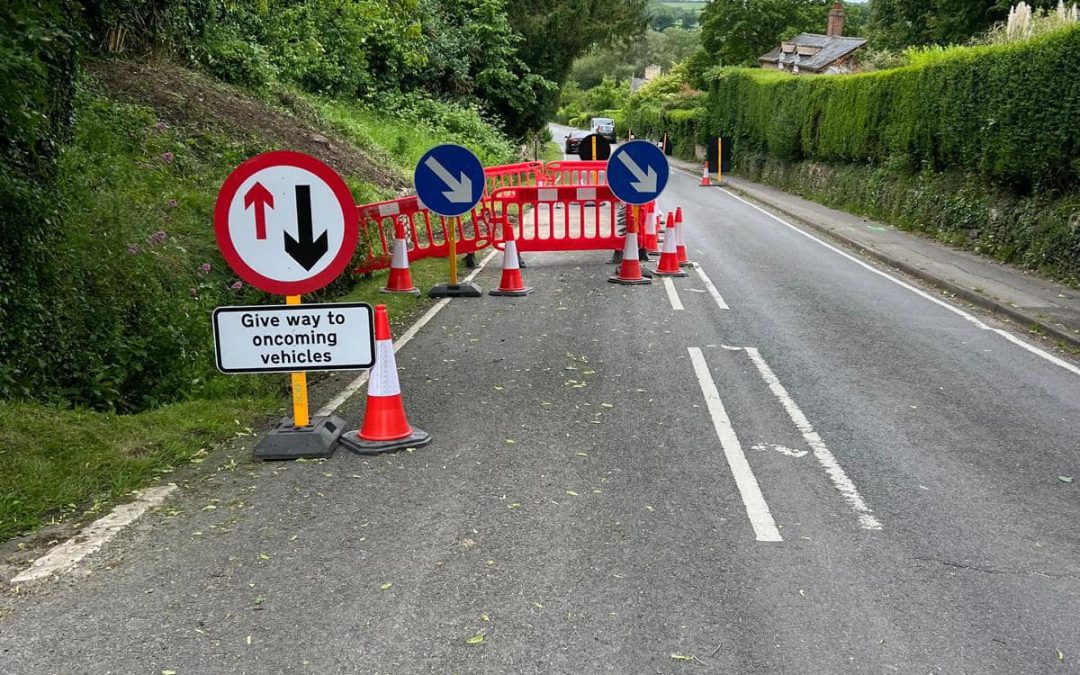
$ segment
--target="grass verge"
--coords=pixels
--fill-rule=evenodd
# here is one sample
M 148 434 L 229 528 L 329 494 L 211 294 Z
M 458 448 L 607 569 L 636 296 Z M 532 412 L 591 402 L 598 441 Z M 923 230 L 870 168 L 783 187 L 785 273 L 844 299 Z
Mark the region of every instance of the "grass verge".
M 0 402 L 0 542 L 47 524 L 72 520 L 84 515 L 94 517 L 112 502 L 182 464 L 209 452 L 215 444 L 240 434 L 249 434 L 256 418 L 281 406 L 280 397 L 266 396 L 191 401 L 163 406 L 143 413 L 128 415 L 66 409 L 33 403 Z

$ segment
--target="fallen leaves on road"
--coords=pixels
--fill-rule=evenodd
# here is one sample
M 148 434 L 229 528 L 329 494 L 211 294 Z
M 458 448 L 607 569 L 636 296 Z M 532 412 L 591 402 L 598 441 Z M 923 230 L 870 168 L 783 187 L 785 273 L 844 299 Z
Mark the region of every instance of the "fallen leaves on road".
M 483 643 L 485 639 L 484 633 L 480 633 L 466 639 L 466 643 L 471 645 Z
M 381 585 L 380 590 L 383 591 L 390 589 L 393 585 L 393 583 L 392 582 L 388 582 Z
M 1072 476 L 1067 476 L 1061 475 L 1063 476 L 1058 476 L 1059 481 L 1066 484 L 1071 484 L 1074 480 Z
M 687 655 L 675 653 L 670 654 L 671 659 L 679 661 L 693 661 L 697 658 L 693 655 Z

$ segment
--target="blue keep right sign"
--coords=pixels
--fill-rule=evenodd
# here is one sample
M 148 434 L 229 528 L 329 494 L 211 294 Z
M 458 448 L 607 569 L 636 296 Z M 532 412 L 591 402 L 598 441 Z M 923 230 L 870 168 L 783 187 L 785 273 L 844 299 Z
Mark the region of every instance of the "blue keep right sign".
M 635 140 L 618 147 L 608 160 L 607 171 L 607 182 L 617 198 L 626 203 L 638 205 L 654 201 L 663 191 L 669 179 L 669 165 L 662 151 L 653 144 L 644 140 Z

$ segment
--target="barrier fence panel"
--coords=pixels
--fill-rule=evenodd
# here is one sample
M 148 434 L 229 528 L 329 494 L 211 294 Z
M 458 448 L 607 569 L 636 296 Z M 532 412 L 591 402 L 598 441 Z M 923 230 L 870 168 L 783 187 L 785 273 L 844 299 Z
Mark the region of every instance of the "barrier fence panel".
M 547 163 L 545 170 L 545 183 L 549 185 L 564 186 L 589 185 L 607 185 L 607 161 L 560 160 Z
M 537 185 L 544 179 L 545 170 L 544 163 L 539 161 L 533 161 L 485 168 L 486 184 L 484 194 L 488 196 L 497 189 L 504 187 L 511 187 Z
M 521 251 L 617 250 L 622 248 L 628 218 L 634 213 L 616 199 L 606 184 L 606 161 L 573 161 L 528 162 L 485 168 L 485 197 L 474 211 L 462 218 L 444 218 L 431 213 L 419 201 L 415 195 L 358 206 L 360 226 L 359 251 L 364 259 L 353 271 L 360 274 L 390 267 L 394 238 L 403 236 L 409 241 L 409 261 L 448 256 L 449 248 L 446 237 L 448 223 L 457 228 L 457 252 L 462 255 L 476 252 L 493 244 L 501 250 L 503 238 L 494 239 L 494 224 L 513 223 Z M 640 210 L 639 233 L 645 217 L 650 217 L 656 205 L 648 204 Z
M 446 218 L 433 214 L 421 205 L 417 197 L 413 195 L 392 200 L 359 206 L 360 235 L 358 248 L 363 254 L 363 260 L 354 270 L 358 275 L 390 267 L 394 235 L 405 235 L 409 243 L 409 260 L 414 261 L 432 257 L 445 257 L 450 254 L 446 234 L 448 226 L 456 227 L 456 247 L 459 254 L 473 253 L 490 245 L 490 235 L 487 223 L 476 210 L 466 217 Z
M 620 204 L 606 185 L 504 188 L 495 191 L 487 201 L 495 237 L 494 244 L 499 249 L 506 237 L 504 228 L 513 227 L 519 251 L 615 250 L 622 245 L 625 236 L 619 232 L 618 213 Z

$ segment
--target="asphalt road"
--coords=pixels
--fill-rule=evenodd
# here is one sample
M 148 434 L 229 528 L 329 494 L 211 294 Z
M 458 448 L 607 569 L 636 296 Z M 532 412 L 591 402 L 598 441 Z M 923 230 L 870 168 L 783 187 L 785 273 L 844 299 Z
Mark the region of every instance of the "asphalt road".
M 1004 339 L 982 325 L 717 189 L 700 189 L 695 177 L 674 173 L 661 205 L 683 207 L 688 249 L 704 273 L 646 287 L 612 286 L 607 252 L 524 254 L 533 296 L 452 301 L 397 354 L 410 421 L 436 437 L 431 447 L 373 459 L 339 452 L 330 462 L 220 466 L 106 546 L 77 573 L 20 593 L 0 622 L 0 672 L 5 673 L 882 673 L 1080 673 L 1080 483 L 1064 484 L 1057 476 L 1080 474 L 1080 377 Z M 494 263 L 477 278 L 485 289 L 496 287 L 500 272 Z M 340 413 L 357 423 L 363 406 L 357 396 Z

